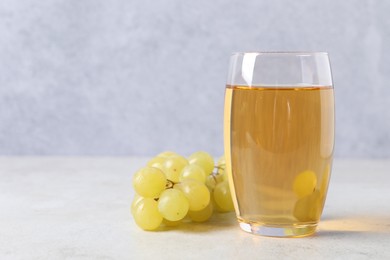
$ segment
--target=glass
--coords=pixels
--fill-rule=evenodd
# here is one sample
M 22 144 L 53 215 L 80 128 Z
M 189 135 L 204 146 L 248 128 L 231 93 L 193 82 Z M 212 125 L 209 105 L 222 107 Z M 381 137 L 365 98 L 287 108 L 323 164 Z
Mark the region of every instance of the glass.
M 255 234 L 280 237 L 297 237 L 306 236 L 314 233 L 321 216 L 327 192 L 333 158 L 334 138 L 334 94 L 328 53 L 262 52 L 251 52 L 249 53 L 234 53 L 231 57 L 225 96 L 224 127 L 224 140 L 227 171 L 236 214 L 241 228 L 245 231 Z

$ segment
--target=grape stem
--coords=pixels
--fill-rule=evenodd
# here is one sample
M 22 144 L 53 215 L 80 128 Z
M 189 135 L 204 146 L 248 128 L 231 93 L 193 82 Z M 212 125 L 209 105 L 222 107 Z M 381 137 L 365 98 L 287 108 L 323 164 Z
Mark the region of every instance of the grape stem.
M 176 183 L 168 179 L 167 178 L 166 186 L 165 184 L 165 189 L 172 189 Z M 157 201 L 160 199 L 158 198 L 154 198 L 155 201 Z
M 214 171 L 211 173 L 214 177 L 218 175 L 219 175 L 219 170 L 225 170 L 225 165 L 223 164 L 220 166 L 216 166 L 213 168 L 217 170 L 215 171 Z
M 176 183 L 168 179 L 167 178 L 166 189 L 172 189 Z

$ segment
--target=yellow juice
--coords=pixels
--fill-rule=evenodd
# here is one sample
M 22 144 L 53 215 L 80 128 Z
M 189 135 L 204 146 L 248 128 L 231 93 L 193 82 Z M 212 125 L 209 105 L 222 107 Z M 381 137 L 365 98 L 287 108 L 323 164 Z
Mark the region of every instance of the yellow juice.
M 326 195 L 333 155 L 334 139 L 334 103 L 333 88 L 328 86 L 286 87 L 287 86 L 275 87 L 259 86 L 255 87 L 237 86 L 227 86 L 225 96 L 224 132 L 225 152 L 228 174 L 238 220 L 249 224 L 281 227 L 295 225 L 316 225 L 320 217 Z

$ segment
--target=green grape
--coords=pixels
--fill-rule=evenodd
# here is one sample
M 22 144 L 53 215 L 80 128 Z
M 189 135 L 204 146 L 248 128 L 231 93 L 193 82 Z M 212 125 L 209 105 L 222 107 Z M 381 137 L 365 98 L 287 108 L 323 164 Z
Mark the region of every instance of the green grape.
M 212 191 L 210 200 L 213 205 L 213 208 L 215 211 L 223 213 L 226 212 L 226 211 L 221 208 L 215 201 L 214 192 L 213 193 Z
M 162 222 L 163 218 L 159 211 L 158 210 L 158 202 L 151 198 L 143 198 L 142 200 L 137 203 L 133 212 L 133 216 L 136 223 L 139 227 L 145 230 L 154 230 L 158 228 Z
M 153 158 L 147 162 L 147 166 L 152 167 L 159 168 L 157 169 L 162 169 L 162 166 L 163 162 L 167 159 L 163 157 L 155 157 Z
M 215 175 L 215 176 L 217 184 L 218 183 L 223 182 L 226 178 L 225 179 L 226 174 L 219 174 Z
M 217 164 L 218 174 L 224 174 L 225 172 L 226 163 L 225 158 L 224 156 L 221 156 L 218 160 Z
M 227 179 L 227 174 L 225 173 L 225 169 L 218 168 L 218 171 L 216 176 L 218 180 L 218 182 L 226 181 Z
M 213 196 L 216 203 L 223 212 L 233 211 L 234 209 L 234 205 L 232 199 L 230 190 L 229 185 L 227 181 L 224 181 L 217 184 L 214 190 Z
M 192 179 L 197 180 L 201 182 L 205 183 L 206 179 L 206 174 L 203 169 L 203 168 L 198 165 L 194 164 L 190 164 L 186 166 L 185 166 L 181 172 L 180 175 L 179 180 L 182 181 L 186 179 Z
M 176 183 L 179 182 L 179 177 L 181 172 L 184 167 L 188 165 L 188 161 L 183 157 L 179 155 L 175 155 L 175 156 L 168 157 L 165 161 L 162 166 L 163 171 L 165 174 L 167 179 Z
M 166 219 L 170 221 L 177 221 L 183 219 L 186 215 L 188 211 L 189 207 L 189 203 L 182 191 L 175 189 L 166 189 L 160 196 L 158 203 L 158 209 L 162 216 Z
M 174 152 L 170 151 L 165 151 L 163 152 L 158 154 L 156 157 L 167 158 L 171 157 L 172 156 L 177 156 L 178 154 Z
M 135 195 L 132 202 L 131 207 L 131 213 L 133 213 L 138 203 L 139 202 L 144 198 L 140 196 L 141 195 L 136 194 Z
M 217 164 L 217 169 L 219 170 L 217 170 L 219 177 L 220 175 L 223 181 L 227 181 L 228 177 L 227 179 L 226 168 L 226 164 L 225 157 L 223 156 L 221 156 L 218 161 Z
M 192 154 L 188 157 L 188 160 L 190 164 L 196 164 L 202 167 L 207 175 L 211 174 L 213 172 L 214 166 L 214 160 L 212 156 L 206 152 L 202 151 L 199 151 Z
M 314 222 L 319 220 L 321 213 L 322 210 L 321 205 L 320 192 L 316 191 L 310 195 L 304 197 L 299 199 L 296 203 L 294 207 L 293 214 L 299 221 L 306 222 Z
M 195 222 L 204 222 L 208 220 L 212 215 L 213 211 L 213 203 L 210 201 L 208 205 L 202 210 L 198 211 L 189 211 L 188 214 L 191 220 Z
M 157 168 L 149 167 L 144 167 L 135 174 L 133 178 L 133 186 L 136 192 L 143 197 L 150 198 L 157 198 L 164 189 L 165 191 L 165 186 L 167 181 L 165 176 L 163 172 Z
M 225 156 L 223 155 L 224 156 L 220 156 L 218 159 L 217 163 L 218 167 L 220 165 L 225 165 L 226 163 Z
M 180 183 L 175 185 L 174 188 L 182 191 L 188 200 L 189 202 L 189 210 L 194 211 L 198 211 L 203 209 L 209 204 L 210 198 L 210 193 L 208 189 L 204 183 L 195 180 L 187 179 Z
M 316 175 L 313 171 L 307 170 L 297 175 L 293 183 L 293 190 L 298 197 L 301 198 L 311 194 L 314 191 L 317 184 L 317 180 Z
M 205 183 L 210 192 L 212 192 L 214 189 L 217 183 L 217 180 L 215 176 L 214 175 L 211 175 L 207 176 Z

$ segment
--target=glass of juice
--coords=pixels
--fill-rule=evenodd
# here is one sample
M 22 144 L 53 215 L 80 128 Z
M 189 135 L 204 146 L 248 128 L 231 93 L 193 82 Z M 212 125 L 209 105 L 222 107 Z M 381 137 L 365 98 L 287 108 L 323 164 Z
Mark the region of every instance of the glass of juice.
M 323 52 L 250 52 L 246 53 L 232 53 L 225 95 L 224 122 L 224 141 L 227 171 L 239 226 L 245 231 L 259 235 L 281 237 L 300 237 L 314 234 L 321 215 L 326 197 L 332 164 L 334 143 L 334 98 L 331 71 L 328 54 Z

